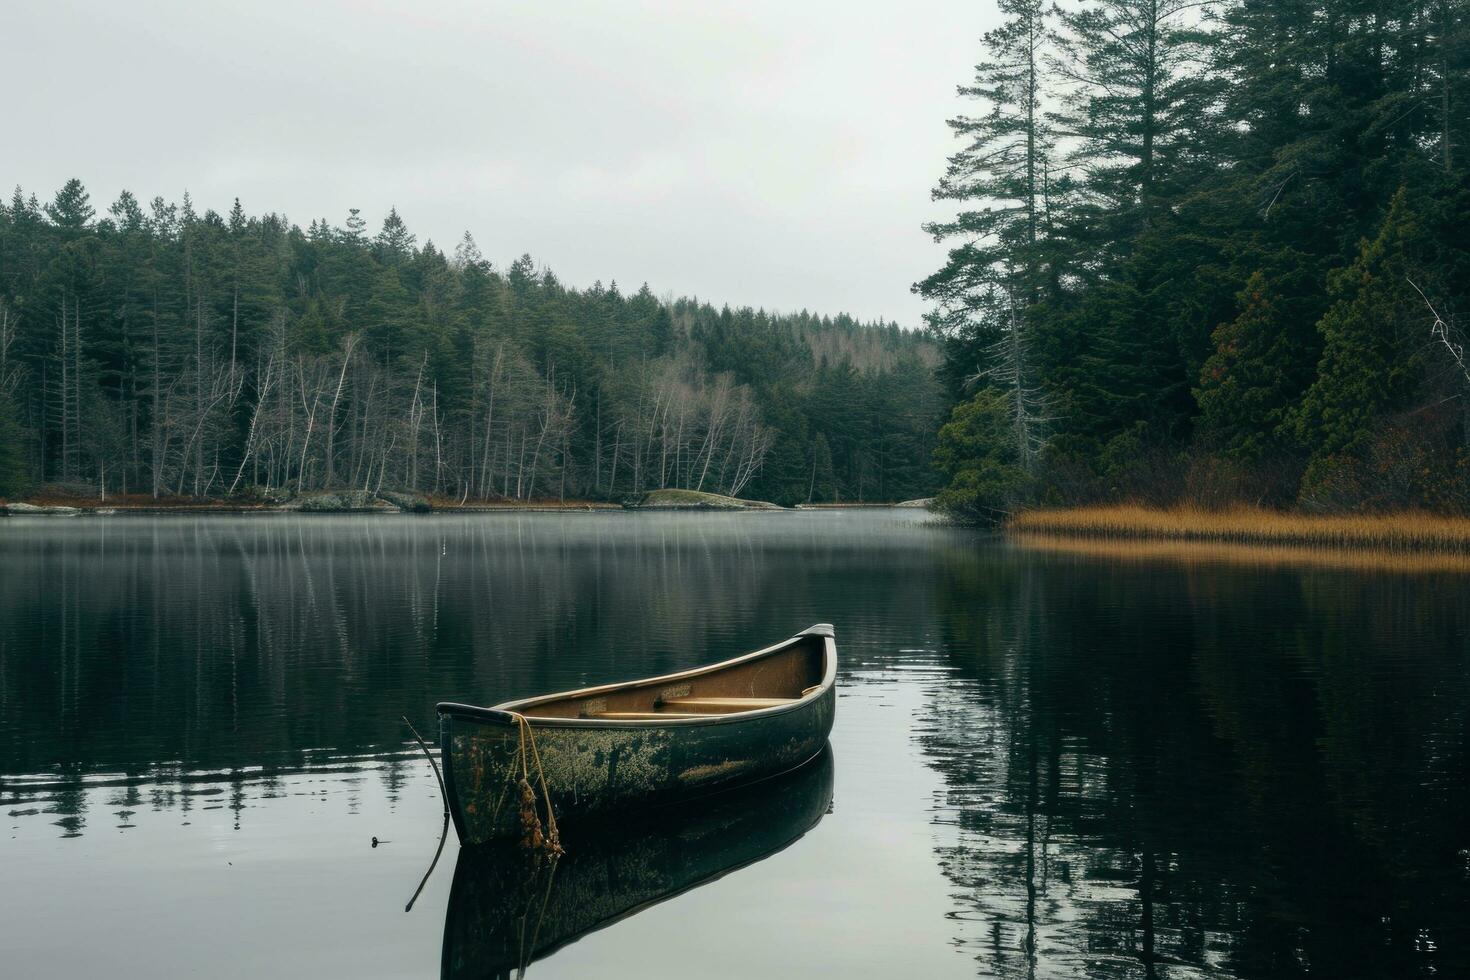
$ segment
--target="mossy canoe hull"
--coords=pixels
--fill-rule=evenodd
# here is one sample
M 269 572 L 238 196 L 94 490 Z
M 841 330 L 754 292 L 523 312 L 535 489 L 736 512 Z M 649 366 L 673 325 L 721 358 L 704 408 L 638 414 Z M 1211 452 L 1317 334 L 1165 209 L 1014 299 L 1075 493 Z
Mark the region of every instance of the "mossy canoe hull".
M 439 704 L 441 750 L 449 806 L 461 843 L 476 844 L 519 836 L 522 832 L 516 786 L 525 767 L 539 793 L 542 775 L 559 826 L 617 812 L 660 806 L 757 781 L 794 769 L 816 756 L 826 744 L 835 714 L 836 649 L 831 627 L 822 624 L 777 645 L 734 660 L 671 675 L 517 701 L 490 708 L 448 703 Z M 707 710 L 725 710 L 733 703 L 761 703 L 763 708 L 707 714 L 668 710 L 697 702 Z M 522 747 L 521 718 L 525 718 L 540 765 Z M 648 707 L 648 711 L 608 711 L 608 707 Z M 772 690 L 788 691 L 797 697 L 770 698 Z

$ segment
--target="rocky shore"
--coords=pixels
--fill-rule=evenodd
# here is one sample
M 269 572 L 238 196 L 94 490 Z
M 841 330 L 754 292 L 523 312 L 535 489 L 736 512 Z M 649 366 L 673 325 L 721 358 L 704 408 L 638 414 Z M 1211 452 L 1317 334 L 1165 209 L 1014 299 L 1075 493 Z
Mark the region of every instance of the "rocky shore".
M 46 493 L 25 501 L 7 502 L 0 499 L 0 517 L 52 516 L 57 517 L 170 514 L 342 513 L 346 514 L 395 513 L 462 513 L 524 511 L 558 511 L 579 512 L 620 509 L 616 504 L 585 501 L 533 500 L 455 501 L 398 491 L 351 491 L 295 493 L 276 490 L 250 492 L 233 497 L 196 500 L 185 498 L 153 498 L 143 494 L 89 498 L 71 494 Z
M 319 491 L 300 494 L 278 489 L 252 489 L 232 497 L 197 499 L 181 497 L 154 498 L 148 495 L 134 494 L 95 498 L 52 488 L 25 501 L 9 502 L 0 499 L 0 517 L 50 516 L 59 517 L 167 514 L 244 514 L 279 513 L 342 514 L 547 512 L 640 511 L 733 511 L 782 512 L 791 510 L 908 507 L 927 506 L 926 500 L 889 504 L 807 504 L 789 508 L 765 501 L 749 500 L 698 491 L 675 489 L 658 489 L 619 504 L 602 501 L 568 500 L 461 500 L 433 497 L 402 491 Z

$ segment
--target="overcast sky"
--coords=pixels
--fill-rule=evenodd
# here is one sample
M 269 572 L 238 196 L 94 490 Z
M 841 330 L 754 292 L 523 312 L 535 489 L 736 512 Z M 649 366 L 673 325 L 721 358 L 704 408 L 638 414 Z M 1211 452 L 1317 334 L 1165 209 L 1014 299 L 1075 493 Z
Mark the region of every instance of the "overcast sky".
M 375 232 L 388 208 L 395 205 L 418 237 L 450 251 L 467 228 L 498 267 L 526 250 L 574 286 L 602 281 L 783 310 L 808 309 L 917 323 L 923 306 L 908 286 L 940 263 L 943 253 L 918 227 L 939 213 L 927 196 L 952 146 L 944 119 L 961 107 L 953 89 L 968 76 L 994 9 L 983 0 L 811 0 L 528 2 L 251 0 L 245 3 L 15 0 L 6 4 L 1 78 L 7 92 L 0 179 L 48 199 L 70 175 L 84 179 L 100 214 L 121 189 L 176 199 L 187 189 L 200 209 L 226 210 L 237 195 L 248 212 L 280 211 L 302 226 L 321 216 L 338 225 L 358 206 Z

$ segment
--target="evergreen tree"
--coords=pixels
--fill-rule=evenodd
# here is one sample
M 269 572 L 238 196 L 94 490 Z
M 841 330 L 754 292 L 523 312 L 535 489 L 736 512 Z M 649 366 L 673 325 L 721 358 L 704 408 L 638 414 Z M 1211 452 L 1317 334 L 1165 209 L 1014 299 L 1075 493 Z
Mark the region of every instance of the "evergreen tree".
M 1096 0 L 1076 10 L 1060 10 L 1059 56 L 1052 61 L 1056 71 L 1071 84 L 1063 108 L 1054 115 L 1059 125 L 1078 142 L 1070 160 L 1085 170 L 1088 206 L 1082 218 L 1086 234 L 1094 241 L 1123 246 L 1128 237 L 1148 228 L 1164 212 L 1167 202 L 1201 174 L 1212 145 L 1211 110 L 1219 81 L 1201 70 L 1211 38 L 1199 27 L 1196 0 Z
M 1011 512 L 1023 494 L 1026 482 L 1014 441 L 1014 429 L 1004 395 L 992 389 L 982 389 L 972 398 L 956 407 L 949 422 L 940 429 L 935 456 L 936 463 L 949 481 L 936 498 L 937 507 L 960 518 L 984 524 L 996 524 Z
M 1261 271 L 1252 274 L 1240 296 L 1241 313 L 1234 319 L 1220 325 L 1213 334 L 1215 350 L 1204 365 L 1195 395 L 1200 407 L 1200 422 L 1202 437 L 1228 456 L 1248 460 L 1257 459 L 1279 446 L 1277 434 L 1308 380 L 1294 369 L 1303 362 L 1300 320 L 1293 318 L 1293 304 L 1281 293 L 1305 285 L 1295 280 L 1273 285 Z
M 1331 276 L 1329 290 L 1335 301 L 1317 325 L 1324 346 L 1316 377 L 1291 419 L 1291 430 L 1312 450 L 1312 464 L 1319 464 L 1335 455 L 1360 451 L 1373 434 L 1376 422 L 1386 415 L 1407 408 L 1421 378 L 1423 305 L 1412 284 L 1412 278 L 1423 266 L 1425 243 L 1405 190 L 1396 195 L 1375 239 L 1362 242 L 1356 261 Z
M 391 208 L 384 220 L 383 227 L 375 241 L 378 260 L 384 264 L 396 266 L 406 263 L 412 256 L 416 239 L 410 232 L 395 208 Z
M 135 233 L 144 230 L 148 221 L 135 196 L 129 191 L 124 190 L 120 193 L 116 202 L 109 208 L 109 212 L 119 231 L 125 233 Z M 238 199 L 235 204 L 238 208 Z
M 1038 299 L 1042 284 L 1042 255 L 1037 245 L 1042 233 L 1043 189 L 1053 138 L 1043 116 L 1043 46 L 1047 35 L 1046 8 L 1042 0 L 998 0 L 1004 24 L 984 36 L 985 58 L 976 66 L 974 82 L 958 89 L 962 97 L 979 101 L 986 110 L 979 116 L 958 115 L 947 123 L 964 147 L 950 158 L 948 169 L 933 193 L 934 199 L 957 201 L 962 209 L 954 219 L 925 226 L 936 241 L 960 238 L 962 243 L 950 251 L 944 267 L 914 287 L 916 291 L 937 304 L 930 323 L 963 345 L 975 346 L 975 338 L 995 332 L 995 318 L 1007 319 L 1006 306 L 1014 296 L 1024 310 Z
M 57 227 L 68 233 L 79 233 L 87 228 L 95 215 L 95 210 L 90 203 L 90 196 L 79 179 L 71 177 L 57 193 L 52 201 L 45 209 L 47 215 Z
M 364 337 L 370 349 L 385 359 L 405 357 L 416 362 L 421 359 L 425 351 L 415 335 L 415 313 L 412 295 L 404 286 L 397 270 L 391 267 L 378 269 L 364 309 Z
M 359 208 L 351 208 L 343 229 L 341 233 L 341 239 L 347 244 L 360 247 L 366 243 L 366 221 L 362 217 Z

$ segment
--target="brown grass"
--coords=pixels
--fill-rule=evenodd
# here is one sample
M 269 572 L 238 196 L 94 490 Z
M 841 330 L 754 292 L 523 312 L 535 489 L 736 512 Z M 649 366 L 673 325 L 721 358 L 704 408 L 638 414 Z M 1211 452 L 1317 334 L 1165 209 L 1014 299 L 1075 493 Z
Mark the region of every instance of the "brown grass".
M 1137 505 L 1114 505 L 1023 512 L 1006 523 L 1010 533 L 1058 535 L 1087 539 L 1166 540 L 1227 544 L 1366 549 L 1394 552 L 1470 553 L 1470 518 L 1452 517 L 1416 512 L 1380 515 L 1315 516 L 1244 507 L 1220 511 L 1191 508 L 1156 509 Z

